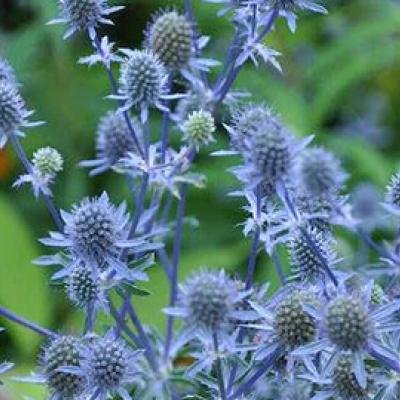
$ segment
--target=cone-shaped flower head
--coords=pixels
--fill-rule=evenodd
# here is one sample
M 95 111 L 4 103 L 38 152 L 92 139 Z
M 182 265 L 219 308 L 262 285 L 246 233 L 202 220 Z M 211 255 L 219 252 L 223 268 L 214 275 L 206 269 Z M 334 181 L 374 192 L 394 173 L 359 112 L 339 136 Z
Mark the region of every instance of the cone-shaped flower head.
M 338 159 L 331 153 L 321 148 L 315 147 L 306 150 L 299 161 L 298 170 L 299 184 L 303 186 L 303 190 L 313 196 L 320 197 L 329 197 L 333 194 L 336 194 L 342 187 L 347 177 L 342 168 Z
M 63 169 L 63 159 L 60 153 L 56 149 L 49 147 L 45 147 L 39 149 L 34 153 L 32 161 L 33 166 L 44 176 L 49 176 L 53 178 Z
M 218 329 L 226 329 L 230 321 L 234 316 L 237 304 L 246 296 L 245 292 L 240 292 L 234 280 L 230 279 L 223 271 L 213 271 L 205 270 L 203 271 L 194 273 L 184 284 L 180 285 L 178 304 L 175 308 L 166 310 L 167 313 L 173 314 L 187 319 L 187 323 L 209 330 L 214 331 Z
M 295 232 L 289 243 L 289 249 L 292 269 L 294 273 L 294 278 L 298 279 L 301 281 L 315 282 L 324 278 L 326 274 L 325 268 L 321 260 L 316 254 L 316 249 L 330 269 L 335 263 L 335 253 L 332 248 L 332 244 L 330 239 L 314 228 L 307 228 L 306 227 L 309 239 L 305 237 L 304 233 L 300 230 Z M 314 248 L 311 247 L 309 240 L 310 238 Z
M 183 129 L 184 133 L 183 140 L 193 145 L 198 148 L 202 145 L 205 145 L 213 141 L 214 141 L 213 134 L 216 130 L 215 126 L 214 119 L 211 113 L 207 111 L 199 110 L 200 111 L 195 111 L 189 115 L 183 125 Z
M 79 339 L 69 336 L 62 336 L 51 342 L 48 346 L 44 348 L 41 360 L 42 369 L 48 386 L 55 399 L 64 399 L 75 398 L 82 394 L 86 387 L 86 378 L 80 375 L 57 370 L 63 367 L 80 367 L 80 344 Z
M 124 51 L 127 56 L 121 67 L 120 82 L 120 94 L 126 101 L 126 107 L 152 106 L 157 105 L 162 97 L 166 92 L 167 74 L 165 68 L 156 55 L 147 50 L 137 50 L 131 51 Z
M 335 392 L 341 399 L 346 400 L 363 400 L 368 398 L 368 389 L 361 386 L 358 381 L 352 369 L 352 364 L 351 359 L 347 356 L 342 356 L 338 361 L 334 369 L 333 374 L 333 387 Z
M 135 153 L 137 150 L 130 130 L 128 127 L 125 117 L 121 112 L 109 111 L 101 118 L 97 128 L 96 137 L 96 159 L 92 160 L 87 160 L 80 162 L 80 165 L 86 167 L 93 167 L 90 175 L 96 175 L 102 173 L 111 168 L 121 159 L 125 157 L 129 153 Z M 130 118 L 131 125 L 140 142 L 142 142 L 142 128 L 136 119 Z
M 314 318 L 303 309 L 304 304 L 316 304 L 317 300 L 313 293 L 305 290 L 298 290 L 291 293 L 288 293 L 279 303 L 276 309 L 274 320 L 274 325 L 277 335 L 284 344 L 290 347 L 295 347 L 309 343 L 314 340 L 317 332 L 317 324 Z
M 0 148 L 3 147 L 7 140 L 8 136 L 14 133 L 20 134 L 18 132 L 21 127 L 29 125 L 27 119 L 31 113 L 27 111 L 25 104 L 15 85 L 5 80 L 0 80 Z
M 64 38 L 67 38 L 76 32 L 88 30 L 92 38 L 95 32 L 93 31 L 101 24 L 111 24 L 112 22 L 107 19 L 108 15 L 123 8 L 120 6 L 108 7 L 108 0 L 59 0 L 60 18 L 50 21 L 50 24 L 61 23 L 65 23 L 69 26 Z
M 5 59 L 0 56 L 0 82 L 3 81 L 7 82 L 11 84 L 16 84 L 17 82 L 13 69 L 6 59 Z
M 180 15 L 177 11 L 168 11 L 155 16 L 153 21 L 149 26 L 146 33 L 146 45 L 153 53 L 157 55 L 163 64 L 168 68 L 174 70 L 180 69 L 187 66 L 192 56 L 192 49 L 193 33 L 192 24 L 188 21 L 184 15 Z

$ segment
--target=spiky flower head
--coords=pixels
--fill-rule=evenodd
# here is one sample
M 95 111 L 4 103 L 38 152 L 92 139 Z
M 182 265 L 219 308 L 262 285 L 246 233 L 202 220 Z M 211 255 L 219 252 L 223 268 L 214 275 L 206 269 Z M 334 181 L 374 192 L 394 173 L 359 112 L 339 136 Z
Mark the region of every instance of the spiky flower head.
M 304 310 L 304 304 L 317 304 L 317 300 L 313 292 L 305 290 L 296 290 L 292 292 L 289 292 L 277 305 L 274 318 L 274 327 L 277 335 L 284 344 L 292 348 L 309 343 L 314 340 L 317 332 L 317 324 L 314 318 Z
M 125 157 L 129 153 L 136 153 L 137 151 L 132 135 L 124 116 L 121 112 L 109 111 L 101 118 L 97 128 L 96 137 L 96 146 L 97 152 L 95 160 L 87 160 L 80 162 L 80 165 L 86 167 L 93 167 L 90 175 L 97 175 L 111 168 L 121 159 Z M 140 143 L 143 136 L 141 126 L 136 119 L 130 117 L 131 125 Z
M 63 168 L 63 159 L 60 153 L 56 149 L 49 147 L 45 147 L 37 150 L 33 155 L 32 163 L 34 167 L 41 175 L 46 176 L 55 177 Z
M 150 51 L 146 50 L 124 51 L 127 56 L 121 67 L 120 82 L 120 93 L 126 101 L 126 107 L 144 107 L 157 105 L 162 97 L 166 94 L 167 73 L 165 68 L 157 56 Z
M 371 332 L 372 326 L 367 307 L 362 302 L 360 298 L 345 295 L 339 296 L 331 301 L 328 305 L 325 317 L 325 326 L 329 337 L 332 342 L 341 349 L 354 351 L 362 349 L 366 344 Z
M 86 379 L 84 376 L 58 370 L 63 367 L 80 367 L 80 344 L 79 339 L 71 336 L 61 336 L 51 342 L 48 346 L 44 348 L 41 360 L 42 369 L 48 386 L 55 399 L 64 399 L 75 398 L 83 393 L 86 387 Z
M 386 191 L 386 202 L 388 207 L 385 207 L 390 210 L 400 212 L 400 173 L 396 173 L 398 174 L 393 175 L 389 184 Z
M 277 118 L 271 117 L 260 124 L 249 139 L 250 149 L 248 156 L 256 174 L 262 179 L 262 184 L 267 194 L 274 191 L 278 182 L 286 180 L 291 167 L 292 160 L 291 143 L 291 138 L 289 134 Z
M 123 8 L 119 6 L 111 7 L 108 6 L 108 0 L 59 0 L 60 18 L 50 21 L 49 24 L 61 23 L 65 23 L 68 25 L 68 29 L 64 37 L 64 38 L 68 38 L 76 32 L 88 30 L 92 38 L 93 36 L 94 38 L 95 30 L 100 24 L 108 24 L 113 23 L 107 19 L 108 15 Z
M 106 399 L 110 395 L 118 395 L 125 399 L 131 399 L 131 398 L 124 386 L 132 383 L 138 374 L 136 366 L 138 356 L 141 352 L 131 350 L 122 339 L 116 338 L 110 331 L 105 337 L 96 337 L 92 339 L 87 348 L 83 353 L 82 369 L 84 373 L 88 378 L 90 386 L 90 390 L 89 394 L 100 393 L 100 398 Z
M 4 81 L 15 85 L 17 82 L 13 69 L 6 59 L 5 59 L 0 56 L 0 81 Z
M 234 148 L 243 154 L 246 154 L 249 150 L 247 141 L 264 121 L 272 117 L 272 111 L 267 107 L 263 105 L 251 104 L 240 108 L 233 113 L 232 122 L 232 130 L 230 131 L 231 137 L 231 143 Z
M 334 369 L 333 374 L 333 387 L 334 391 L 341 399 L 346 400 L 363 400 L 368 398 L 368 389 L 361 386 L 357 380 L 352 368 L 352 363 L 350 357 L 346 356 L 342 356 L 338 361 Z
M 331 239 L 315 228 L 305 228 L 307 231 L 307 238 L 302 230 L 297 230 L 292 237 L 289 243 L 289 249 L 292 269 L 294 273 L 294 278 L 302 281 L 315 282 L 321 280 L 323 280 L 326 274 L 326 268 L 321 259 L 322 257 L 325 261 L 326 265 L 330 268 L 336 263 L 336 255 L 332 247 Z M 316 249 L 320 256 L 319 258 L 316 254 Z M 309 243 L 311 239 L 312 245 Z
M 99 279 L 95 277 L 92 271 L 84 265 L 78 265 L 72 272 L 67 281 L 66 287 L 68 296 L 71 301 L 79 307 L 84 308 L 90 305 L 95 303 L 98 299 L 100 295 L 100 286 Z
M 315 147 L 306 150 L 300 158 L 299 161 L 298 170 L 299 184 L 303 186 L 305 192 L 317 197 L 329 197 L 333 194 L 335 194 L 342 188 L 347 176 L 343 170 L 339 161 L 333 154 L 320 147 Z
M 154 52 L 168 69 L 177 70 L 187 66 L 192 56 L 193 29 L 191 24 L 184 15 L 180 14 L 174 10 L 155 15 L 153 22 L 148 26 L 146 37 L 146 46 Z
M 74 206 L 71 214 L 64 214 L 64 218 L 66 223 L 64 231 L 67 238 L 71 241 L 74 251 L 91 261 L 96 261 L 101 264 L 105 262 L 106 255 L 117 256 L 118 252 L 118 241 L 125 239 L 126 229 L 128 221 L 125 203 L 118 208 L 114 207 L 110 202 L 107 194 L 105 193 L 98 198 L 86 198 L 80 203 Z
M 4 80 L 0 80 L 0 148 L 4 146 L 9 135 L 16 133 L 20 135 L 19 130 L 22 126 L 29 126 L 27 119 L 31 113 L 27 111 L 24 100 L 23 100 L 14 84 Z
M 211 113 L 207 111 L 199 110 L 191 113 L 187 118 L 183 125 L 183 129 L 184 133 L 183 140 L 193 145 L 198 148 L 202 145 L 205 145 L 213 141 L 214 141 L 213 134 L 216 131 L 214 119 Z
M 188 319 L 188 323 L 213 331 L 219 329 L 227 328 L 229 320 L 232 318 L 236 308 L 236 303 L 243 299 L 245 295 L 239 291 L 235 282 L 231 279 L 222 271 L 205 270 L 193 274 L 186 282 L 180 286 L 178 307 L 170 312 Z

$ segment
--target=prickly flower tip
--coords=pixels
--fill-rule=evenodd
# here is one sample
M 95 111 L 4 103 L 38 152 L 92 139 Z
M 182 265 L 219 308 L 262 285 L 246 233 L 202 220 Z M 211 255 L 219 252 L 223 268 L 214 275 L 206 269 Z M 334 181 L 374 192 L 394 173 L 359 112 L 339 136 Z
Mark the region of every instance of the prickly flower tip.
M 41 360 L 42 368 L 47 384 L 54 399 L 74 398 L 82 394 L 86 386 L 86 380 L 84 376 L 61 371 L 57 371 L 62 367 L 80 367 L 80 348 L 78 339 L 70 336 L 63 336 L 56 339 L 45 348 Z
M 193 33 L 192 24 L 182 15 L 175 11 L 170 11 L 158 15 L 154 18 L 153 23 L 148 27 L 146 42 L 148 48 L 152 50 L 154 54 L 156 54 L 166 67 L 175 70 L 183 68 L 188 65 L 192 54 L 192 47 Z
M 66 23 L 69 27 L 64 37 L 64 38 L 68 38 L 76 32 L 81 31 L 88 30 L 91 36 L 94 37 L 96 28 L 101 24 L 112 24 L 112 22 L 106 18 L 107 16 L 123 8 L 120 6 L 108 7 L 108 0 L 59 0 L 60 18 L 50 21 L 49 24 L 62 23 Z
M 281 300 L 276 309 L 274 320 L 274 327 L 280 340 L 289 347 L 297 347 L 308 343 L 314 340 L 317 330 L 317 324 L 314 318 L 305 311 L 303 307 L 304 304 L 316 304 L 317 300 L 314 294 L 305 290 L 298 290 L 288 294 Z
M 16 78 L 13 69 L 7 60 L 6 60 L 0 56 L 0 81 L 4 81 L 9 83 L 12 84 L 16 84 Z
M 215 126 L 214 119 L 211 113 L 207 111 L 200 110 L 192 112 L 187 118 L 183 126 L 184 135 L 183 140 L 194 145 L 194 146 L 199 147 L 204 144 L 207 144 L 214 141 L 213 134 L 216 130 Z
M 341 399 L 348 400 L 363 400 L 368 398 L 368 389 L 363 387 L 359 384 L 355 375 L 353 371 L 352 362 L 348 356 L 342 356 L 338 361 L 334 369 L 333 374 L 333 387 L 335 392 Z
M 148 50 L 125 50 L 127 57 L 123 63 L 121 68 L 120 81 L 120 94 L 126 101 L 126 108 L 140 106 L 144 107 L 158 105 L 159 101 L 166 93 L 167 74 L 165 68 L 160 61 L 158 57 Z
M 45 176 L 55 177 L 63 168 L 63 159 L 60 153 L 56 149 L 49 147 L 39 148 L 33 155 L 32 163 L 39 173 Z
M 229 321 L 236 308 L 236 303 L 240 301 L 245 297 L 238 290 L 236 283 L 232 280 L 222 271 L 218 272 L 205 270 L 194 274 L 180 287 L 179 300 L 179 305 L 175 309 L 166 311 L 188 319 L 189 323 L 212 330 L 223 328 Z
M 366 343 L 371 332 L 372 327 L 367 308 L 366 308 L 360 299 L 346 295 L 340 296 L 332 300 L 328 305 L 325 317 L 325 327 L 331 341 L 339 348 L 343 350 L 350 350 L 354 351 L 362 349 Z
M 329 197 L 341 189 L 347 177 L 341 166 L 340 161 L 331 153 L 322 148 L 314 147 L 305 151 L 299 162 L 298 168 L 299 180 L 300 185 L 302 185 L 305 192 L 318 197 Z
M 314 228 L 306 228 L 308 235 L 312 242 L 315 249 L 311 248 L 309 241 L 301 230 L 296 231 L 289 243 L 289 250 L 291 262 L 291 266 L 294 273 L 294 278 L 304 282 L 315 282 L 322 279 L 325 275 L 325 268 L 320 258 L 316 256 L 315 247 L 321 256 L 325 260 L 328 267 L 332 267 L 335 263 L 335 253 L 332 248 L 331 240 Z
M 92 167 L 91 175 L 97 175 L 111 168 L 122 158 L 126 156 L 128 152 L 136 152 L 136 147 L 133 138 L 123 114 L 119 112 L 110 111 L 101 118 L 96 133 L 96 144 L 97 152 L 95 160 L 87 160 L 80 163 L 81 166 Z M 131 118 L 131 123 L 134 128 L 134 131 L 140 142 L 142 139 L 142 130 L 140 125 L 135 119 Z

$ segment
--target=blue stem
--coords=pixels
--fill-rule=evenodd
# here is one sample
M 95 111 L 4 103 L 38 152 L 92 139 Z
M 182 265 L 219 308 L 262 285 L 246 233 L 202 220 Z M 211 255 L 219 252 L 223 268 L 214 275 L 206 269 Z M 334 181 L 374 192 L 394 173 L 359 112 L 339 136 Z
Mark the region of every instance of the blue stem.
M 224 380 L 223 377 L 223 373 L 221 359 L 219 355 L 219 348 L 217 332 L 213 332 L 213 340 L 214 350 L 217 356 L 216 365 L 216 371 L 218 384 L 220 395 L 222 400 L 226 400 L 227 398 Z
M 95 322 L 95 310 L 94 303 L 92 302 L 87 306 L 86 315 L 84 331 L 84 334 L 86 334 L 93 331 L 93 329 Z
M 32 166 L 23 148 L 18 137 L 13 133 L 10 136 L 10 140 L 17 156 L 23 165 L 27 173 L 32 174 L 33 170 Z M 41 191 L 41 196 L 45 203 L 48 209 L 57 228 L 62 233 L 64 229 L 64 225 L 61 218 L 58 210 L 54 204 L 53 200 L 46 194 Z
M 228 93 L 232 85 L 241 69 L 243 64 L 239 66 L 234 66 L 226 77 L 223 83 L 218 87 L 214 89 L 214 94 L 217 98 L 216 105 L 222 102 Z M 269 20 L 264 28 L 260 33 L 254 40 L 254 43 L 258 43 L 263 40 L 266 35 L 270 32 L 273 26 L 275 21 L 279 15 L 279 9 L 274 9 L 271 13 L 270 19 Z
M 180 259 L 180 254 L 182 242 L 182 237 L 183 221 L 185 212 L 186 200 L 188 188 L 187 184 L 183 184 L 180 193 L 180 199 L 178 205 L 175 232 L 172 260 L 170 270 L 170 278 L 171 282 L 170 297 L 169 307 L 174 307 L 177 299 L 178 291 L 178 266 Z M 169 315 L 167 322 L 167 331 L 164 356 L 168 360 L 173 335 L 174 317 Z
M 58 335 L 54 332 L 48 329 L 44 328 L 17 315 L 9 310 L 5 308 L 0 306 L 0 315 L 26 328 L 47 338 L 56 338 Z
M 273 250 L 272 249 L 272 253 L 271 257 L 276 271 L 280 280 L 281 284 L 281 285 L 285 285 L 287 282 L 286 274 L 285 274 L 280 258 L 279 254 L 275 246 Z
M 227 400 L 234 400 L 250 391 L 254 385 L 259 379 L 263 377 L 266 372 L 271 368 L 282 353 L 282 348 L 278 348 L 278 349 L 265 359 L 262 363 L 259 369 L 245 382 L 231 395 L 229 396 Z
M 152 347 L 149 341 L 142 325 L 132 304 L 129 301 L 127 311 L 137 331 L 142 345 L 145 350 L 148 360 L 152 367 L 154 371 L 158 371 L 159 367 L 156 356 Z

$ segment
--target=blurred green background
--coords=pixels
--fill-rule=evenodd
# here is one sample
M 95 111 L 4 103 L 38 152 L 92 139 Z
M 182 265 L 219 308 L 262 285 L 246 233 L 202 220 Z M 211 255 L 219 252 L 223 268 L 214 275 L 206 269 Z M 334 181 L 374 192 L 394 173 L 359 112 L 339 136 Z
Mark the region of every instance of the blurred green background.
M 254 101 L 264 101 L 275 108 L 297 135 L 316 134 L 316 142 L 325 145 L 341 157 L 351 176 L 349 188 L 365 181 L 371 181 L 382 191 L 389 177 L 398 165 L 400 116 L 400 4 L 390 0 L 329 0 L 329 16 L 301 14 L 297 35 L 291 35 L 284 21 L 280 22 L 267 41 L 282 54 L 283 76 L 263 65 L 257 70 L 248 65 L 239 76 L 235 87 L 252 91 Z M 63 27 L 44 26 L 57 12 L 56 0 L 0 0 L 0 53 L 12 63 L 23 86 L 22 90 L 30 108 L 35 109 L 37 118 L 47 121 L 47 125 L 31 132 L 23 143 L 30 156 L 38 146 L 51 145 L 60 150 L 65 158 L 65 170 L 55 186 L 55 198 L 60 207 L 66 208 L 86 195 L 96 195 L 106 188 L 115 202 L 130 198 L 123 178 L 111 174 L 89 179 L 85 171 L 75 166 L 79 160 L 94 157 L 94 134 L 99 117 L 114 104 L 104 98 L 110 89 L 105 74 L 100 67 L 89 68 L 75 63 L 79 57 L 89 54 L 91 50 L 85 38 L 78 36 L 67 42 L 62 41 Z M 53 226 L 42 203 L 34 200 L 28 188 L 13 190 L 10 185 L 22 171 L 10 148 L 6 148 L 0 155 L 0 302 L 14 311 L 43 325 L 69 333 L 80 332 L 82 316 L 65 301 L 62 287 L 53 287 L 48 284 L 49 272 L 32 265 L 31 260 L 45 251 L 37 241 Z M 236 225 L 243 221 L 242 203 L 225 195 L 235 186 L 235 180 L 225 171 L 233 161 L 210 158 L 209 149 L 201 154 L 195 168 L 206 174 L 208 181 L 207 190 L 190 190 L 188 213 L 198 218 L 201 224 L 198 229 L 186 228 L 181 269 L 182 277 L 199 266 L 222 267 L 239 273 L 244 271 L 249 244 L 242 239 L 241 228 Z M 141 45 L 147 21 L 156 9 L 172 5 L 182 8 L 181 1 L 149 0 L 129 0 L 117 2 L 128 5 L 126 10 L 114 16 L 116 26 L 101 32 L 108 35 L 122 47 L 137 47 Z M 29 332 L 1 320 L 0 325 L 7 327 L 7 332 L 0 337 L 0 356 L 18 363 L 18 373 L 25 373 L 35 367 L 41 339 Z M 194 0 L 201 32 L 212 37 L 206 53 L 220 59 L 223 55 L 232 31 L 226 20 L 216 16 L 218 6 Z M 162 328 L 164 319 L 159 309 L 167 303 L 168 289 L 162 270 L 158 266 L 152 269 L 150 284 L 143 285 L 154 293 L 151 298 L 140 298 L 135 302 L 144 321 Z M 38 399 L 44 398 L 43 392 L 24 384 L 11 383 L 6 398 L 16 399 L 27 393 Z M 276 287 L 277 279 L 266 257 L 259 257 L 258 280 L 270 279 Z M 343 253 L 350 253 L 353 243 L 343 234 L 340 243 Z M 158 135 L 160 123 L 159 116 L 153 116 L 152 133 Z M 216 147 L 227 147 L 227 140 L 221 130 Z

